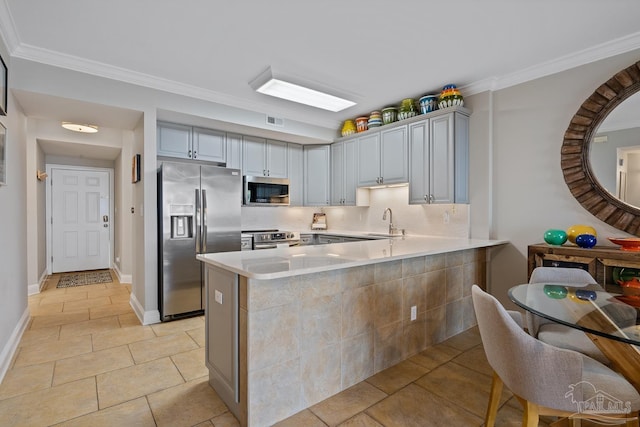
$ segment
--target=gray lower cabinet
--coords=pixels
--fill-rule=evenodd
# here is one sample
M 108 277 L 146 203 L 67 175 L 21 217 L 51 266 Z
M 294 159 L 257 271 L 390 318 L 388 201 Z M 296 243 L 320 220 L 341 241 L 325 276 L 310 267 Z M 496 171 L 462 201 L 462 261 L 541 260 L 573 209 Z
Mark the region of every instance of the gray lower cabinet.
M 323 235 L 319 235 L 317 236 L 318 244 L 321 244 L 341 243 L 344 241 L 343 237 L 339 236 Z
M 205 263 L 205 330 L 206 338 L 205 359 L 206 365 L 209 370 L 209 382 L 229 408 L 238 416 L 240 403 L 239 387 L 239 275 Z
M 409 204 L 450 203 L 468 203 L 469 135 L 468 131 L 469 119 L 468 115 L 457 112 L 453 112 L 444 115 L 433 117 L 423 121 L 413 123 L 409 125 Z
M 303 148 L 304 168 L 305 173 L 304 182 L 304 206 L 326 206 L 330 204 L 330 145 L 308 145 Z

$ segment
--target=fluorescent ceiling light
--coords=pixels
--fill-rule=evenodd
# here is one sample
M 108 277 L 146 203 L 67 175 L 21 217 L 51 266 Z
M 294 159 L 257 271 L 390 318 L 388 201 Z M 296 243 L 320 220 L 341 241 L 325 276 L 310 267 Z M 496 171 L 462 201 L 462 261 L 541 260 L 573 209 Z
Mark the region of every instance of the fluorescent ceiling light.
M 98 127 L 94 125 L 88 125 L 78 124 L 67 122 L 62 122 L 62 127 L 69 130 L 77 132 L 88 133 L 94 133 L 98 132 Z
M 343 110 L 356 104 L 355 102 L 313 89 L 275 77 L 269 68 L 254 80 L 250 84 L 257 92 L 295 102 L 335 112 Z

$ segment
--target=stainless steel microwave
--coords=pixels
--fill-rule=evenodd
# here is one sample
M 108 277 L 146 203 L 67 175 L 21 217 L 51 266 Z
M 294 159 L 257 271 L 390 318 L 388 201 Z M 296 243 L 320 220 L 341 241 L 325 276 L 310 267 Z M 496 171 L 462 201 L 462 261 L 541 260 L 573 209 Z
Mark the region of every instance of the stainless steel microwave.
M 290 204 L 289 197 L 289 179 L 283 178 L 277 178 L 253 176 L 244 176 L 244 193 L 243 197 L 244 205 L 255 206 L 287 206 Z

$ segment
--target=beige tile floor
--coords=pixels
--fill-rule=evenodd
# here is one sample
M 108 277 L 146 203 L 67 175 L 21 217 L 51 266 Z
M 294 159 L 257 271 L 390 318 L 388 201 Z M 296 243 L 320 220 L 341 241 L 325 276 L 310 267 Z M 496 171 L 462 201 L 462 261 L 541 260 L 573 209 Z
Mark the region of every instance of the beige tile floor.
M 0 386 L 0 426 L 164 426 L 233 427 L 239 424 L 208 384 L 208 373 L 204 365 L 204 318 L 200 317 L 142 327 L 128 303 L 131 286 L 118 283 L 113 272 L 114 282 L 56 290 L 58 275 L 49 277 L 43 293 L 29 297 L 30 320 L 12 364 Z M 491 378 L 477 329 L 473 329 L 429 349 L 279 423 L 279 427 L 341 426 L 346 427 L 380 427 L 481 426 L 488 397 Z M 520 405 L 511 394 L 504 391 L 497 426 L 519 426 L 522 412 Z M 540 425 L 547 426 L 548 419 Z

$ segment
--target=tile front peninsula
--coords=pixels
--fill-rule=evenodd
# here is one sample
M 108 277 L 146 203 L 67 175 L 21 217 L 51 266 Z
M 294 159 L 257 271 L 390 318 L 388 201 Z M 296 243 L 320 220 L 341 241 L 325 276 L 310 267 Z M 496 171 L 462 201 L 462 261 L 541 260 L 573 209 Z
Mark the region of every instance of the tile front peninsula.
M 205 263 L 207 287 L 207 327 L 206 362 L 210 372 L 210 382 L 244 426 L 268 426 L 311 406 L 425 349 L 476 325 L 470 290 L 474 283 L 486 289 L 486 274 L 490 248 L 507 242 L 503 241 L 408 236 L 399 238 L 313 246 L 199 255 L 198 259 Z M 411 309 L 416 305 L 417 319 L 411 320 Z

